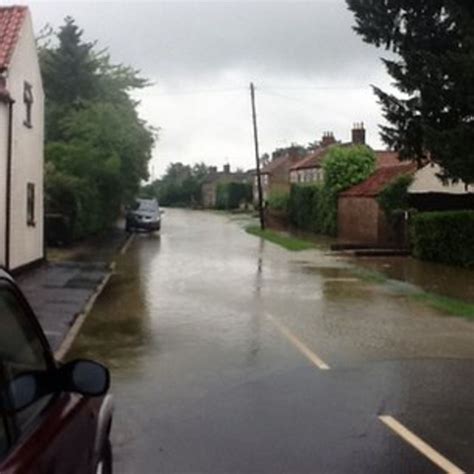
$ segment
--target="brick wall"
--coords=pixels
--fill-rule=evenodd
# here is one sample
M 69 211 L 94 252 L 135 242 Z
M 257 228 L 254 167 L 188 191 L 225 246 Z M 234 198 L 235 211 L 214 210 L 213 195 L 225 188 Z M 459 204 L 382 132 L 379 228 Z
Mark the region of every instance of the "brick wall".
M 345 197 L 340 197 L 338 201 L 338 239 L 344 243 L 363 244 L 376 247 L 406 248 L 408 244 L 406 224 L 403 219 L 393 223 L 388 222 L 384 212 L 379 206 L 375 198 L 371 197 L 360 197 L 349 196 Z
M 340 197 L 338 201 L 338 238 L 346 243 L 378 244 L 378 239 L 379 217 L 380 217 L 378 204 L 373 198 L 367 197 L 349 197 Z

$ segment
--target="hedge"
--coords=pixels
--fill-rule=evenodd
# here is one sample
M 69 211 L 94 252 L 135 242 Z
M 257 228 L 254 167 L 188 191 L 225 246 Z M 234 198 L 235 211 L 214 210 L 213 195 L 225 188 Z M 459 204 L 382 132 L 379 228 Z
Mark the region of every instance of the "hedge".
M 288 205 L 289 219 L 292 225 L 303 230 L 330 235 L 335 235 L 337 231 L 337 195 L 322 185 L 292 185 Z
M 217 187 L 216 196 L 216 205 L 218 209 L 237 209 L 242 202 L 248 203 L 252 201 L 252 185 L 247 183 L 229 182 L 231 183 L 219 183 Z
M 469 267 L 474 267 L 474 211 L 451 211 L 449 212 L 434 212 L 422 213 L 414 215 L 411 222 L 411 233 L 414 256 L 426 260 Z
M 268 207 L 273 210 L 285 212 L 288 212 L 289 200 L 289 193 L 281 192 L 271 192 L 268 198 Z

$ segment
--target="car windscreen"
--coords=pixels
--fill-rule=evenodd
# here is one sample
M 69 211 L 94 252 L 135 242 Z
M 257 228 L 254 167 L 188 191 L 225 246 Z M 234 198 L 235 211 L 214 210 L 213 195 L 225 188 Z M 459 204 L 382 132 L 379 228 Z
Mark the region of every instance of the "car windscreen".
M 144 201 L 138 201 L 138 211 L 152 212 L 156 212 L 158 209 L 158 205 L 156 201 L 148 201 L 142 200 Z

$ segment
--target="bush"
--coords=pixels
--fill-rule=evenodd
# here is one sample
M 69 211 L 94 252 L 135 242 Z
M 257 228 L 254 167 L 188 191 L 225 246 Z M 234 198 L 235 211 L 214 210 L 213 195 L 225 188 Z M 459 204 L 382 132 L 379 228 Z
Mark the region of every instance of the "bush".
M 413 248 L 413 254 L 417 257 L 422 259 L 468 267 L 474 267 L 474 211 L 452 211 L 450 212 L 437 212 L 421 213 L 413 216 L 411 227 L 411 232 Z
M 315 232 L 319 231 L 318 217 L 319 201 L 321 190 L 321 186 L 315 185 L 292 185 L 288 202 L 288 211 L 291 224 L 301 229 Z
M 284 212 L 288 212 L 289 200 L 289 193 L 279 192 L 274 192 L 269 194 L 268 201 L 268 205 L 270 209 Z
M 241 203 L 248 203 L 252 201 L 252 185 L 247 183 L 229 182 L 231 183 L 220 183 L 217 185 L 216 196 L 216 205 L 218 209 L 226 209 L 226 210 L 239 208 Z

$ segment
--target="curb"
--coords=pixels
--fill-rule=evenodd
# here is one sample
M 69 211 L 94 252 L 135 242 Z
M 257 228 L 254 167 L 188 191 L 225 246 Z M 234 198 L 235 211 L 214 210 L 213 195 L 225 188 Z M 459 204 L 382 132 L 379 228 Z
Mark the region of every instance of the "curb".
M 109 271 L 89 299 L 81 312 L 77 316 L 68 331 L 64 339 L 61 343 L 59 348 L 54 352 L 54 356 L 57 361 L 62 361 L 65 357 L 70 349 L 87 317 L 91 311 L 97 299 L 105 288 L 114 272 L 116 265 L 116 261 L 112 261 L 109 267 Z M 119 255 L 124 255 L 130 246 L 134 239 L 134 234 L 131 234 L 126 240 L 118 252 Z
M 135 234 L 131 233 L 124 243 L 119 251 L 120 256 L 121 255 L 124 255 L 130 246 L 134 239 Z
M 96 300 L 102 292 L 109 281 L 114 271 L 116 265 L 113 261 L 109 266 L 110 271 L 107 273 L 102 281 L 98 286 L 87 302 L 82 311 L 78 314 L 66 335 L 59 348 L 54 353 L 55 360 L 62 361 L 70 349 L 80 330 L 85 320 L 92 309 Z

